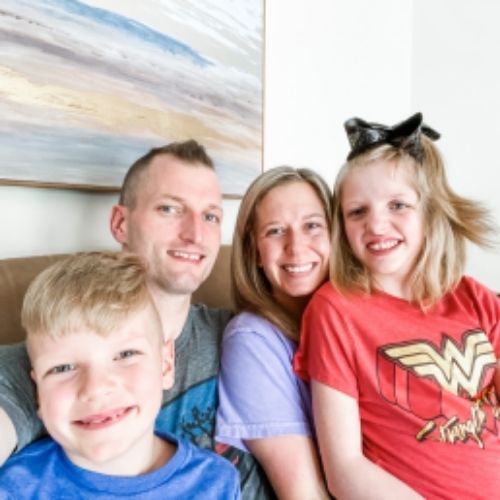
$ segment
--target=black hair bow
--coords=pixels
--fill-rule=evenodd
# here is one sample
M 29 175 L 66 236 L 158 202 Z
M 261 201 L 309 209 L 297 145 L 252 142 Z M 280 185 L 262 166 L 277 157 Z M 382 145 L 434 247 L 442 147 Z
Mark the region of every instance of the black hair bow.
M 359 118 L 351 118 L 344 123 L 351 149 L 351 150 L 346 160 L 350 160 L 374 147 L 384 144 L 389 144 L 395 147 L 404 149 L 411 156 L 419 162 L 423 160 L 424 152 L 421 143 L 421 135 L 422 133 L 432 140 L 439 140 L 440 134 L 423 123 L 423 117 L 421 113 L 417 113 L 407 119 L 391 127 L 385 126 L 377 123 L 367 122 Z

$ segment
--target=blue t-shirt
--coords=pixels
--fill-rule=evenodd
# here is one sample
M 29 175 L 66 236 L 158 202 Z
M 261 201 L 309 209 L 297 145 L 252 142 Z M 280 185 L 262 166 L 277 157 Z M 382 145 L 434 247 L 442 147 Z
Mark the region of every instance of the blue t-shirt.
M 201 449 L 170 434 L 159 435 L 177 446 L 176 451 L 169 461 L 159 469 L 149 473 L 137 476 L 112 476 L 85 470 L 73 464 L 59 445 L 49 437 L 31 445 L 9 459 L 0 470 L 0 500 L 14 499 L 18 500 L 37 499 L 41 500 L 66 499 L 110 499 L 125 498 L 146 500 L 161 499 L 240 499 L 239 478 L 237 470 L 226 460 L 209 451 Z

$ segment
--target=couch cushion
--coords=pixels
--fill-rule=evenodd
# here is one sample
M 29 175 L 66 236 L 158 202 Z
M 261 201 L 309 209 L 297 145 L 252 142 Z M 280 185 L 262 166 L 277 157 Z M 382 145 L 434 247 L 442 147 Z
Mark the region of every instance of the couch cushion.
M 51 264 L 64 257 L 66 255 L 45 255 L 38 256 L 0 260 L 0 344 L 7 344 L 17 342 L 24 339 L 25 334 L 20 323 L 20 313 L 24 294 L 29 284 L 36 275 Z M 223 246 L 220 252 L 212 273 L 206 281 L 193 296 L 193 302 L 204 303 L 212 307 L 220 307 L 231 308 L 230 295 L 229 272 L 230 246 Z

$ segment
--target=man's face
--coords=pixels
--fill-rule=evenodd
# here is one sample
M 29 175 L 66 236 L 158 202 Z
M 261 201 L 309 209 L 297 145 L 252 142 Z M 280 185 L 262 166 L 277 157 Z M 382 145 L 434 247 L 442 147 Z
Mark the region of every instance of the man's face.
M 137 189 L 135 206 L 132 210 L 125 207 L 114 207 L 124 216 L 120 232 L 115 231 L 115 225 L 112 219 L 112 226 L 115 237 L 126 250 L 136 253 L 145 260 L 152 285 L 171 294 L 192 294 L 208 276 L 213 266 L 220 246 L 222 210 L 222 199 L 218 180 L 213 170 L 201 164 L 188 164 L 170 155 L 166 154 L 154 158 Z

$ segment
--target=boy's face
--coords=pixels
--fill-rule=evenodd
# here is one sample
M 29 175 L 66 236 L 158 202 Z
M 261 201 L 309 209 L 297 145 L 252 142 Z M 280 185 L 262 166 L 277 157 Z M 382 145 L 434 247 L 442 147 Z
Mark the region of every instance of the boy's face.
M 56 339 L 43 335 L 30 337 L 29 350 L 33 368 L 32 375 L 37 385 L 39 404 L 39 414 L 49 433 L 65 450 L 72 462 L 81 467 L 107 473 L 115 472 L 114 465 L 120 470 L 131 468 L 133 464 L 147 463 L 154 441 L 154 422 L 161 405 L 162 389 L 170 388 L 173 383 L 174 357 L 172 340 L 162 346 L 159 331 L 159 321 L 153 307 L 149 306 L 131 314 L 121 326 L 107 336 L 101 336 L 83 329 Z

